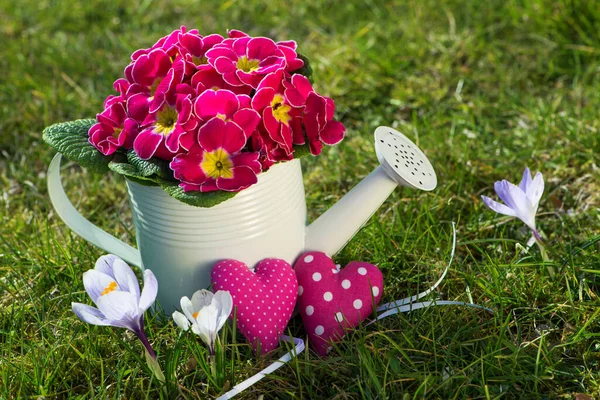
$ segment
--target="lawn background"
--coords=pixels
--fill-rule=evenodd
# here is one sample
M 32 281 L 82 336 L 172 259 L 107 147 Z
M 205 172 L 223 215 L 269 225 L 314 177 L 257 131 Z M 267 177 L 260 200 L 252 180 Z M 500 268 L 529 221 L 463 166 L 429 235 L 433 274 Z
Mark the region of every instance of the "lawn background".
M 378 125 L 392 125 L 409 136 L 425 151 L 438 173 L 439 187 L 431 193 L 398 188 L 367 225 L 335 259 L 342 264 L 357 259 L 379 264 L 386 279 L 384 302 L 417 293 L 436 280 L 450 256 L 452 220 L 458 227 L 457 257 L 437 295 L 441 299 L 472 301 L 498 310 L 494 317 L 472 309 L 440 307 L 391 318 L 348 335 L 327 359 L 308 352 L 240 396 L 275 398 L 575 398 L 577 392 L 600 398 L 599 289 L 600 259 L 597 242 L 600 229 L 599 136 L 600 6 L 592 0 L 395 1 L 145 1 L 3 0 L 0 6 L 0 398 L 156 398 L 163 394 L 140 362 L 141 347 L 126 331 L 85 325 L 70 310 L 71 301 L 89 302 L 80 277 L 103 252 L 69 232 L 53 211 L 46 193 L 45 172 L 54 152 L 41 141 L 41 130 L 52 123 L 95 116 L 135 49 L 147 47 L 182 24 L 206 34 L 234 28 L 280 40 L 296 39 L 300 51 L 311 59 L 316 90 L 335 99 L 338 118 L 347 126 L 347 139 L 319 157 L 303 160 L 309 215 L 314 220 L 377 165 L 371 134 Z M 66 188 L 78 209 L 95 223 L 129 243 L 135 239 L 123 178 L 113 175 L 95 176 L 70 163 L 63 172 Z M 500 179 L 518 181 L 525 165 L 544 174 L 546 187 L 537 218 L 558 276 L 549 278 L 537 249 L 524 250 L 529 234 L 520 221 L 499 217 L 483 206 L 479 195 L 493 196 L 493 182 Z M 194 337 L 181 336 L 174 326 L 153 321 L 149 329 L 151 342 L 171 379 L 169 397 L 204 398 L 220 394 L 190 359 L 203 350 Z M 236 384 L 265 366 L 282 353 L 256 359 L 245 344 L 230 344 L 227 355 L 240 358 L 227 373 Z M 292 335 L 305 335 L 298 317 L 289 324 Z

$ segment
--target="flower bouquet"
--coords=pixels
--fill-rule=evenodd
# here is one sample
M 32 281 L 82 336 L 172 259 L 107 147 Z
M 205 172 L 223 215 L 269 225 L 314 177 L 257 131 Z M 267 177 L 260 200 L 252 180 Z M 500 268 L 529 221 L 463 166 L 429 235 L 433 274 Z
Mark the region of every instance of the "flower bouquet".
M 210 207 L 230 198 L 257 182 L 257 175 L 267 171 L 273 164 L 298 158 L 308 154 L 319 155 L 324 145 L 334 145 L 343 139 L 345 131 L 344 125 L 334 119 L 335 106 L 333 100 L 317 93 L 311 85 L 308 60 L 296 52 L 295 41 L 276 42 L 266 37 L 252 37 L 238 30 L 230 30 L 226 38 L 216 34 L 202 36 L 196 31 L 182 27 L 157 41 L 151 48 L 134 51 L 122 77 L 114 82 L 115 95 L 108 96 L 104 103 L 104 110 L 95 118 L 56 124 L 44 129 L 44 140 L 62 154 L 92 171 L 105 172 L 110 169 L 139 184 L 162 187 L 170 196 L 194 206 Z

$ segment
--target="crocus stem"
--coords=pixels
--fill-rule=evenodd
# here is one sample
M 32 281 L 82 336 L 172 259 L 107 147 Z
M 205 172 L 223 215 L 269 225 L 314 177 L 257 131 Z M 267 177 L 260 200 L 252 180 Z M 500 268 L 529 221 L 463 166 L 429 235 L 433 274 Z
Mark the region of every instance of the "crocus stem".
M 146 362 L 149 368 L 152 372 L 153 374 L 160 383 L 165 384 L 166 380 L 161 368 L 156 358 L 155 357 L 153 358 L 151 354 L 146 350 L 145 349 L 145 354 Z M 163 390 L 166 391 L 166 389 L 163 385 Z
M 549 263 L 551 261 L 547 253 L 541 237 L 537 231 L 538 230 L 534 230 L 533 233 L 535 238 L 544 262 L 548 262 Z M 551 277 L 554 277 L 555 273 L 553 266 L 548 265 L 547 268 L 548 272 Z
M 216 358 L 214 354 L 211 354 L 209 357 L 209 362 L 211 369 L 211 370 L 213 377 L 215 380 L 216 382 L 217 376 Z
M 140 340 L 144 346 L 149 355 L 154 359 L 156 359 L 156 355 L 151 346 L 148 340 L 144 330 L 143 325 L 139 332 L 136 332 L 136 335 Z
M 145 355 L 146 361 L 148 366 L 155 376 L 159 382 L 165 384 L 165 377 L 159 364 L 156 355 L 149 342 L 144 330 L 144 325 L 143 320 L 140 323 L 140 327 L 139 331 L 135 332 L 137 336 L 143 344 L 145 348 Z M 165 388 L 162 389 L 166 390 Z

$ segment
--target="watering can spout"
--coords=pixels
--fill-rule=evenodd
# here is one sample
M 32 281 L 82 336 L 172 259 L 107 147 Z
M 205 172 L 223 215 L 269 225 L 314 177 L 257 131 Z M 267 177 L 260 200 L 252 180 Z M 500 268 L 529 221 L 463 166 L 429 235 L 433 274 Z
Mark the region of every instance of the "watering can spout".
M 321 251 L 331 256 L 338 252 L 370 218 L 389 196 L 397 186 L 396 182 L 389 178 L 381 166 L 379 166 L 321 216 L 308 226 L 306 236 L 306 251 Z
M 437 184 L 436 174 L 427 158 L 419 148 L 401 133 L 389 127 L 378 127 L 375 132 L 375 148 L 380 165 L 348 193 L 307 228 L 305 247 L 305 251 L 321 251 L 331 256 L 337 253 L 371 217 L 399 184 L 405 186 L 428 191 L 433 190 Z

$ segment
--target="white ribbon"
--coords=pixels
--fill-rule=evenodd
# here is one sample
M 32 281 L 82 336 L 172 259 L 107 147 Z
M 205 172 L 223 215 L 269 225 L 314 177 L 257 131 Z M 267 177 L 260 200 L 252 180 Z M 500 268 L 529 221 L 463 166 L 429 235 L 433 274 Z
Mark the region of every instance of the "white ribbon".
M 376 319 L 365 325 L 369 325 L 377 321 L 392 315 L 399 313 L 403 313 L 431 306 L 448 305 L 458 305 L 481 309 L 489 312 L 493 314 L 495 312 L 491 309 L 486 307 L 471 303 L 456 301 L 446 301 L 433 300 L 425 302 L 411 303 L 406 305 L 394 307 L 379 315 L 378 315 Z
M 429 294 L 439 286 L 445 277 L 453 261 L 456 247 L 456 232 L 455 223 L 452 221 L 453 237 L 453 241 L 450 260 L 438 281 L 427 290 L 416 295 L 381 305 L 375 309 L 379 312 L 384 311 L 383 313 L 378 315 L 375 319 L 367 324 L 367 326 L 377 321 L 392 315 L 399 313 L 409 312 L 415 310 L 431 306 L 444 305 L 459 305 L 481 309 L 489 312 L 493 314 L 494 311 L 486 307 L 467 302 L 453 301 L 440 301 L 434 300 L 423 302 L 415 303 L 415 301 L 421 299 Z
M 272 373 L 296 356 L 304 351 L 305 347 L 304 340 L 297 338 L 293 338 L 283 335 L 279 338 L 284 341 L 291 342 L 295 344 L 294 348 L 269 366 L 258 373 L 235 386 L 225 394 L 217 398 L 217 400 L 225 400 L 230 399 L 256 383 L 262 379 L 267 375 Z

